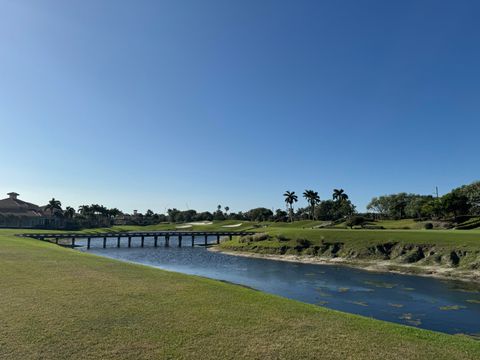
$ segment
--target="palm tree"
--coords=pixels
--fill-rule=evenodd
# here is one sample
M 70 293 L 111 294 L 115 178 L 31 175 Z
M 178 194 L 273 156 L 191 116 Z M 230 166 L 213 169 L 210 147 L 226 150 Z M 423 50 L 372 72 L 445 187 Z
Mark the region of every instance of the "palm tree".
M 64 212 L 65 216 L 68 218 L 72 219 L 74 216 L 76 212 L 75 209 L 69 206 L 68 206 Z
M 287 205 L 287 209 L 289 213 L 291 223 L 292 221 L 293 223 L 293 204 L 298 201 L 298 198 L 294 191 L 293 192 L 287 191 L 282 195 L 285 197 L 285 201 Z
M 226 205 L 224 209 L 225 211 L 226 216 L 227 215 L 229 210 L 231 209 L 227 206 Z
M 52 198 L 49 202 L 47 206 L 46 204 L 45 210 L 50 210 L 52 216 L 53 216 L 55 211 L 58 210 L 62 210 L 60 201 L 55 199 L 56 198 Z
M 332 198 L 337 201 L 340 202 L 348 200 L 349 197 L 348 196 L 344 191 L 343 189 L 334 189 L 333 191 Z
M 90 206 L 88 205 L 81 205 L 78 210 L 81 215 L 86 216 L 90 215 L 92 212 L 92 210 Z
M 310 213 L 312 220 L 315 220 L 315 207 L 320 201 L 319 193 L 312 190 L 305 190 L 303 194 L 303 196 L 308 202 L 310 206 Z

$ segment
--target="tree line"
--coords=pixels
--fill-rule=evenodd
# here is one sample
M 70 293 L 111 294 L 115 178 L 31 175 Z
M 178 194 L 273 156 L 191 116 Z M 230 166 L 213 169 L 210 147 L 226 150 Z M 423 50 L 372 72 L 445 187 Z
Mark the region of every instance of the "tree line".
M 45 209 L 55 220 L 56 227 L 74 228 L 109 226 L 114 224 L 123 225 L 148 225 L 166 222 L 178 223 L 187 222 L 220 220 L 293 222 L 299 220 L 310 220 L 333 221 L 351 218 L 355 215 L 362 215 L 379 219 L 403 219 L 407 218 L 422 219 L 445 219 L 450 217 L 473 216 L 480 216 L 480 181 L 456 188 L 442 196 L 425 195 L 406 193 L 399 193 L 374 197 L 367 206 L 368 214 L 357 214 L 355 205 L 351 201 L 344 189 L 333 189 L 331 199 L 321 200 L 318 192 L 307 188 L 302 194 L 306 206 L 295 208 L 299 198 L 295 191 L 286 191 L 283 195 L 286 210 L 280 209 L 275 210 L 262 207 L 253 208 L 247 211 L 231 212 L 229 206 L 218 205 L 213 211 L 180 210 L 175 208 L 168 209 L 165 214 L 154 213 L 151 209 L 144 213 L 125 214 L 116 208 L 108 208 L 100 204 L 83 205 L 79 207 L 77 211 L 71 207 L 62 208 L 61 202 L 54 198 L 49 202 Z
M 443 196 L 423 195 L 407 193 L 400 193 L 375 197 L 371 201 L 366 208 L 380 218 L 397 219 L 413 218 L 416 219 L 442 219 L 463 216 L 480 216 L 480 182 L 474 182 L 474 183 L 456 188 Z

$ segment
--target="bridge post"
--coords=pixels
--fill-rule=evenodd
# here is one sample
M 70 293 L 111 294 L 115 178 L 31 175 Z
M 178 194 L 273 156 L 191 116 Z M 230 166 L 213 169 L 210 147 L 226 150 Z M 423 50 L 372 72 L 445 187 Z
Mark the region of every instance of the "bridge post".
M 72 237 L 71 240 L 71 247 L 74 248 L 75 246 L 75 237 Z
M 178 238 L 178 247 L 182 247 L 182 235 L 179 235 Z
M 154 247 L 157 247 L 158 245 L 158 235 L 155 235 L 154 238 Z
M 209 235 L 205 234 L 204 243 L 205 246 L 209 245 L 208 244 L 208 236 Z
M 106 242 L 107 238 L 105 236 L 103 239 L 103 248 L 106 248 Z
M 217 244 L 220 244 L 220 235 L 217 234 L 217 241 L 216 239 Z
M 144 237 L 142 234 L 141 239 L 141 246 L 143 249 L 144 245 Z
M 131 246 L 131 236 L 129 236 L 128 239 L 128 248 L 132 247 Z
M 58 240 L 59 242 L 58 237 L 56 237 L 55 240 L 55 244 L 59 245 L 58 244 Z
M 169 247 L 169 235 L 166 235 L 165 238 L 165 247 Z
M 120 244 L 121 238 L 119 235 L 117 238 L 117 248 L 120 248 Z
M 232 238 L 232 235 L 229 235 L 229 239 L 231 242 Z
M 195 236 L 193 234 L 191 237 L 191 246 L 194 247 L 194 240 Z
M 91 245 L 91 239 L 89 236 L 87 239 L 87 249 L 90 249 Z

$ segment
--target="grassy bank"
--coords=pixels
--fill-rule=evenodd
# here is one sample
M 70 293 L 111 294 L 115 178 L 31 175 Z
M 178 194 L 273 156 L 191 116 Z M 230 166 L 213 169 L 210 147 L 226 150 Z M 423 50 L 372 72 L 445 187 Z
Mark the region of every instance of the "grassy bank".
M 271 224 L 267 227 L 257 230 L 263 232 L 267 236 L 255 236 L 224 242 L 221 246 L 222 250 L 248 252 L 257 254 L 307 256 L 311 259 L 340 262 L 378 270 L 387 270 L 414 273 L 480 281 L 480 232 L 476 230 L 366 230 L 328 229 L 307 227 L 305 222 L 297 225 L 293 224 Z
M 48 358 L 83 359 L 95 358 L 128 359 L 151 358 L 206 359 L 270 358 L 311 359 L 317 358 L 336 359 L 476 359 L 480 357 L 480 343 L 462 336 L 450 336 L 359 317 L 293 301 L 217 281 L 178 274 L 102 258 L 30 239 L 14 238 L 11 231 L 0 230 L 0 358 L 13 359 Z

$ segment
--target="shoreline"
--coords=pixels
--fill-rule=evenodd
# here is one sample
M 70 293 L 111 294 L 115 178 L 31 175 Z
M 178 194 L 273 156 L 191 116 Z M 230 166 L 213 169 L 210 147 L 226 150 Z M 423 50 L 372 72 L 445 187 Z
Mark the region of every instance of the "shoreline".
M 301 255 L 289 255 L 263 254 L 250 252 L 227 250 L 221 249 L 217 246 L 207 248 L 209 251 L 223 253 L 228 255 L 271 260 L 276 261 L 290 262 L 315 265 L 346 266 L 367 271 L 383 273 L 391 273 L 405 275 L 428 277 L 444 280 L 449 280 L 467 282 L 473 282 L 480 285 L 480 271 L 474 271 L 462 272 L 454 268 L 444 268 L 433 266 L 418 266 L 403 264 L 393 263 L 387 260 L 377 261 L 365 261 L 359 260 L 353 261 L 343 258 L 330 258 Z

